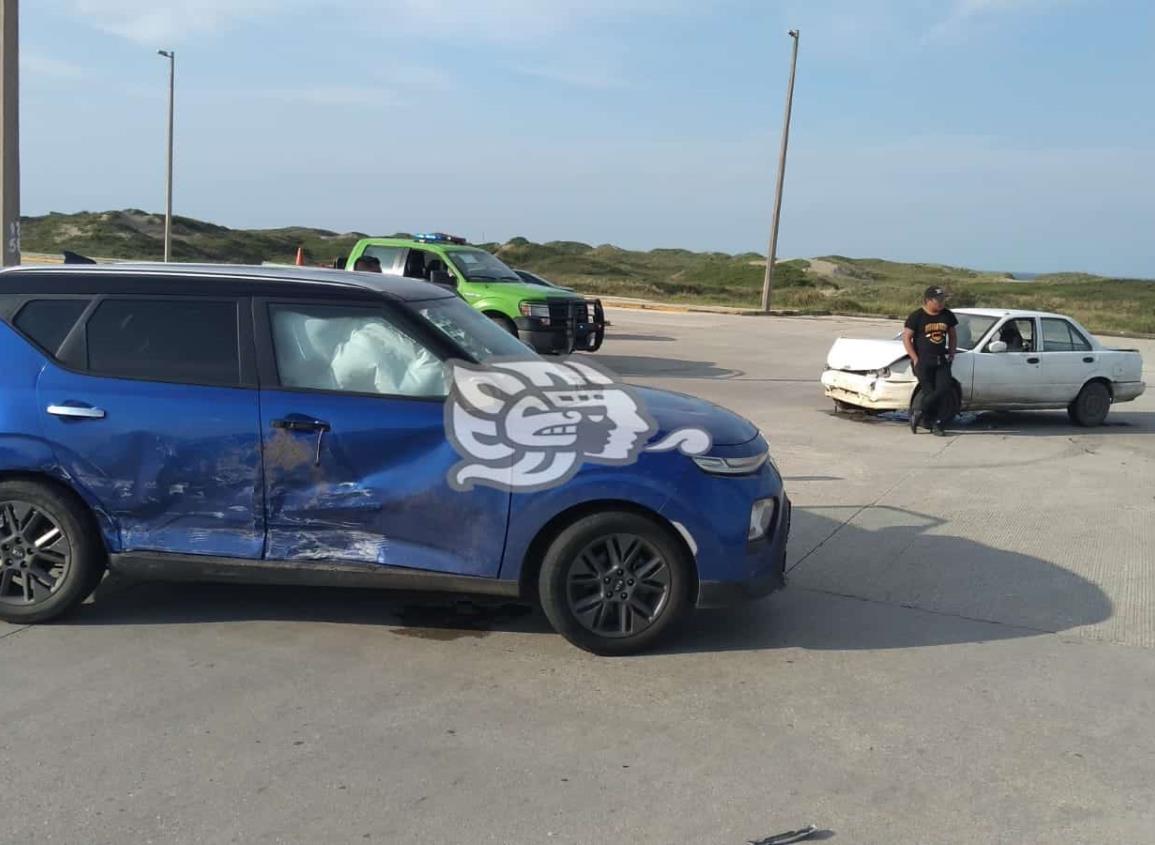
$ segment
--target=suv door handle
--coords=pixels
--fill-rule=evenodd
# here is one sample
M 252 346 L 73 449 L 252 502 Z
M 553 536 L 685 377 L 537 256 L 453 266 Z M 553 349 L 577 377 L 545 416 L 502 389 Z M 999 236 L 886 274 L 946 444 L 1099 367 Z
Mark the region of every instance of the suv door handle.
M 324 421 L 304 418 L 283 418 L 272 420 L 271 425 L 274 428 L 297 432 L 327 432 L 331 430 L 330 424 Z
M 1041 360 L 1037 357 L 1030 357 L 1025 360 L 1029 364 L 1038 364 Z
M 46 410 L 48 414 L 60 417 L 84 419 L 104 419 L 107 413 L 102 409 L 89 406 L 59 405 L 54 405 L 47 406 Z
M 1086 363 L 1094 363 L 1095 359 L 1093 356 L 1088 356 L 1083 358 L 1083 362 Z
M 321 466 L 322 447 L 325 434 L 331 430 L 331 425 L 325 421 L 303 417 L 292 416 L 285 418 L 271 420 L 271 426 L 276 429 L 280 429 L 295 432 L 315 432 L 317 436 L 316 441 L 314 465 Z

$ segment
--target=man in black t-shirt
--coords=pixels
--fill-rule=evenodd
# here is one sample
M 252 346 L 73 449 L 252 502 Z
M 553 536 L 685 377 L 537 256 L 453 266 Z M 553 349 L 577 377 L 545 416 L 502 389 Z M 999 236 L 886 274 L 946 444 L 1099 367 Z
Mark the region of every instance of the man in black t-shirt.
M 944 401 L 953 389 L 951 366 L 957 351 L 957 317 L 945 305 L 946 293 L 941 287 L 933 286 L 925 289 L 923 306 L 907 318 L 903 333 L 903 345 L 911 359 L 919 384 L 919 391 L 911 416 L 911 431 L 916 434 L 920 425 L 926 427 L 926 421 L 935 435 L 943 436 L 946 420 L 941 417 Z

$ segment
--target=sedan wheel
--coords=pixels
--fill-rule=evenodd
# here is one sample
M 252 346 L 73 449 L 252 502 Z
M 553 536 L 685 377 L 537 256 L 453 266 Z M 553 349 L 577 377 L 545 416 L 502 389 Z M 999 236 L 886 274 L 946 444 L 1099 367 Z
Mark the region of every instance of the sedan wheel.
M 1095 427 L 1103 424 L 1108 416 L 1112 403 L 1111 394 L 1105 385 L 1100 382 L 1091 382 L 1084 386 L 1075 400 L 1068 409 L 1068 413 L 1072 421 L 1081 426 L 1088 427 Z

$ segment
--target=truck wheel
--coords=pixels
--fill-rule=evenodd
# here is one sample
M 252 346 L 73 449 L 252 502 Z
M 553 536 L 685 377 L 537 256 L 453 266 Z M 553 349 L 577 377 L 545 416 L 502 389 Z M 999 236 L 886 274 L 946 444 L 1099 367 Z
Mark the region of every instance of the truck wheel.
M 583 517 L 562 531 L 554 540 L 545 555 L 539 578 L 540 602 L 553 627 L 573 645 L 599 655 L 627 655 L 647 650 L 671 633 L 688 612 L 692 566 L 685 550 L 669 530 L 644 516 L 622 511 L 610 511 Z
M 1112 403 L 1110 392 L 1105 385 L 1100 382 L 1091 382 L 1084 386 L 1074 401 L 1068 408 L 1068 415 L 1075 424 L 1085 427 L 1093 427 L 1101 425 L 1105 422 Z
M 48 486 L 28 481 L 0 482 L 0 619 L 17 624 L 32 624 L 57 618 L 81 604 L 98 585 L 105 568 L 104 549 L 89 516 L 78 502 Z
M 514 337 L 519 337 L 517 326 L 511 319 L 501 314 L 494 313 L 490 313 L 485 315 L 495 324 L 502 328 Z

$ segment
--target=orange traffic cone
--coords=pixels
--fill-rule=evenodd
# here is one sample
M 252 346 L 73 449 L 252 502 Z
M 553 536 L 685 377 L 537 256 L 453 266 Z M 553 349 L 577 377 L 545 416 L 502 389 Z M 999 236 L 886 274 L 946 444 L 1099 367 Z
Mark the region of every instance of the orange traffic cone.
M 305 266 L 303 247 L 298 247 L 295 262 L 296 266 Z

